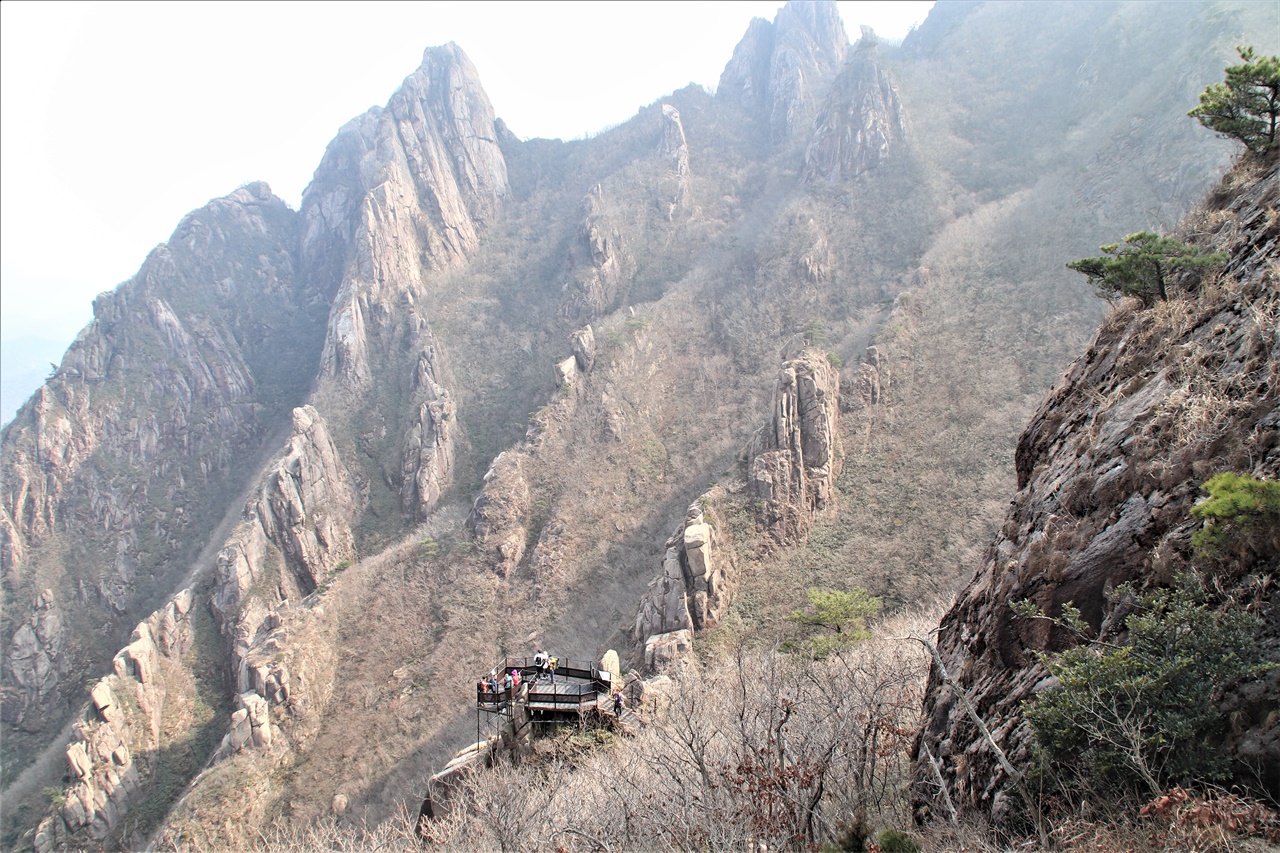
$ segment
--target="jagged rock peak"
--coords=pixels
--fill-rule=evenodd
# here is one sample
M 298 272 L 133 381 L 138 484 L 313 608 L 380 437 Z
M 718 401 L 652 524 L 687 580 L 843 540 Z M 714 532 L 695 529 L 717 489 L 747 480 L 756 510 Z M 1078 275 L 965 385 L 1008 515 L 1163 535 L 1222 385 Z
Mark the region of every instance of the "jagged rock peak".
M 304 197 L 302 215 L 305 222 L 301 263 L 323 292 L 334 293 L 321 364 L 322 375 L 352 390 L 364 389 L 372 379 L 371 356 L 407 332 L 396 327 L 403 313 L 398 306 L 424 290 L 430 271 L 463 265 L 478 247 L 481 233 L 496 217 L 508 193 L 507 167 L 498 143 L 500 133 L 492 107 L 472 63 L 453 43 L 426 49 L 421 66 L 404 81 L 383 110 L 372 110 L 347 125 L 330 145 Z
M 738 104 L 758 118 L 767 122 L 771 141 L 777 143 L 784 141 L 813 114 L 822 82 L 830 78 L 844 61 L 849 45 L 835 0 L 790 0 L 777 14 L 772 24 L 760 18 L 753 19 L 721 75 L 716 95 Z
M 418 122 L 434 119 L 447 152 L 458 187 L 463 193 L 474 217 L 483 221 L 490 218 L 508 191 L 506 165 L 497 143 L 499 135 L 494 111 L 473 64 L 460 47 L 451 41 L 444 46 L 426 48 L 420 68 L 407 78 L 388 106 L 402 126 L 407 122 L 419 130 Z M 408 156 L 434 156 L 437 152 L 417 150 L 406 144 Z
M 835 182 L 851 180 L 875 168 L 907 145 L 908 136 L 907 119 L 900 97 L 879 57 L 874 32 L 868 27 L 863 27 L 863 32 L 849 60 L 840 72 L 814 122 L 814 131 L 805 154 L 804 178 L 807 183 L 820 178 Z

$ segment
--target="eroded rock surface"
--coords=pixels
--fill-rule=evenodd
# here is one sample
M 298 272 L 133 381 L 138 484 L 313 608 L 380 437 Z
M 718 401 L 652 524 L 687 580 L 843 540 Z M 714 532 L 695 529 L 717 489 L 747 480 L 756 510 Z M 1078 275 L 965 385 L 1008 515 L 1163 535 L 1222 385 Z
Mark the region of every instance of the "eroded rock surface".
M 1200 526 L 1189 514 L 1205 479 L 1222 470 L 1280 479 L 1280 300 L 1275 272 L 1280 255 L 1280 176 L 1274 160 L 1240 193 L 1220 189 L 1201 236 L 1212 248 L 1230 253 L 1223 278 L 1236 281 L 1142 311 L 1130 305 L 1113 314 L 1040 409 L 1018 443 L 1016 459 L 1019 491 L 983 564 L 943 621 L 936 645 L 955 684 L 942 683 L 935 668 L 926 696 L 926 723 L 918 753 L 927 748 L 939 761 L 955 805 L 1002 820 L 1009 815 L 1008 779 L 956 697 L 964 689 L 1014 766 L 1027 766 L 1033 739 L 1021 707 L 1042 686 L 1046 673 L 1034 654 L 1063 649 L 1074 641 L 1047 620 L 1016 617 L 1009 604 L 1027 599 L 1055 617 L 1067 603 L 1076 607 L 1102 640 L 1118 639 L 1123 625 L 1107 592 L 1122 583 L 1164 584 L 1189 566 L 1192 533 Z M 1274 708 L 1280 707 L 1280 669 L 1218 700 L 1230 728 L 1222 748 L 1236 759 L 1241 778 L 1257 783 L 1248 767 L 1264 768 L 1262 784 L 1280 791 L 1280 748 Z M 1272 570 L 1258 564 L 1216 580 L 1233 606 L 1254 608 L 1265 620 L 1258 642 L 1273 660 L 1280 660 L 1280 616 L 1273 587 L 1257 583 Z M 938 811 L 933 773 L 921 762 L 916 771 L 920 808 Z

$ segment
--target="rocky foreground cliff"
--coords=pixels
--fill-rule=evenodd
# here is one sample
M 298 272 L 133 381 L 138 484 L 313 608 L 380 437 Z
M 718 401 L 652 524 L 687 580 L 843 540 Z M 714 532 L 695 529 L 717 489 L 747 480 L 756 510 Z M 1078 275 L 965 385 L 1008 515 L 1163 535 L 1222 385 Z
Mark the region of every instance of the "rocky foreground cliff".
M 943 620 L 936 643 L 947 678 L 935 667 L 925 699 L 926 724 L 917 747 L 917 788 L 922 810 L 940 818 L 948 814 L 942 787 L 956 808 L 1007 821 L 1021 808 L 1015 782 L 1001 762 L 997 749 L 1022 773 L 1032 766 L 1034 735 L 1024 715 L 1025 704 L 1055 685 L 1036 654 L 1060 651 L 1078 642 L 1069 631 L 1047 619 L 1020 615 L 1013 605 L 1029 601 L 1052 618 L 1075 606 L 1098 641 L 1123 641 L 1126 602 L 1109 594 L 1127 582 L 1142 588 L 1172 583 L 1195 559 L 1191 536 L 1203 525 L 1190 514 L 1210 476 L 1226 471 L 1274 481 L 1280 476 L 1280 184 L 1280 157 L 1241 162 L 1183 226 L 1184 234 L 1207 250 L 1226 252 L 1226 264 L 1207 280 L 1185 274 L 1169 301 L 1144 309 L 1126 302 L 1111 313 L 1089 346 L 1040 408 L 1017 444 L 1018 491 L 986 559 Z M 1237 782 L 1273 793 L 1280 788 L 1280 667 L 1210 700 L 1228 724 L 1218 747 L 1230 757 Z M 1280 662 L 1280 614 L 1275 591 L 1276 566 L 1273 557 L 1233 566 L 1213 579 L 1224 606 L 1251 610 L 1263 620 L 1256 640 L 1266 661 Z M 968 711 L 971 704 L 993 737 L 983 736 Z

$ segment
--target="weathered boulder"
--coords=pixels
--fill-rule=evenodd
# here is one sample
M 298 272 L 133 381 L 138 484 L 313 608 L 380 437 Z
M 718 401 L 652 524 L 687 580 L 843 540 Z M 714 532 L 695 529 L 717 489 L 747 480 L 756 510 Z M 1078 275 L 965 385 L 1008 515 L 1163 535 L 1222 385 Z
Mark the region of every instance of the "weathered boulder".
M 660 672 L 679 665 L 692 650 L 692 633 L 687 629 L 649 636 L 644 642 L 643 649 L 644 666 L 648 672 Z

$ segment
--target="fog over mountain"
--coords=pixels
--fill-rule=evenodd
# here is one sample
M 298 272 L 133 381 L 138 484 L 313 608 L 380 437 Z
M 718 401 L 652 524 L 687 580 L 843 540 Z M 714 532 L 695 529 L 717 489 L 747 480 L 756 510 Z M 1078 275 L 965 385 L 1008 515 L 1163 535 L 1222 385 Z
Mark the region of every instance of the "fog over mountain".
M 851 39 L 835 3 L 791 0 L 770 19 L 746 20 L 713 91 L 692 84 L 649 103 L 621 124 L 580 140 L 521 138 L 497 113 L 465 44 L 431 45 L 387 101 L 349 119 L 330 141 L 296 207 L 257 181 L 190 211 L 129 280 L 93 300 L 93 318 L 0 435 L 0 569 L 3 573 L 3 843 L 34 849 L 234 849 L 316 825 L 393 827 L 401 809 L 416 815 L 433 775 L 478 738 L 489 757 L 511 744 L 480 729 L 475 681 L 502 660 L 547 648 L 563 659 L 615 664 L 646 720 L 637 731 L 511 745 L 530 760 L 484 778 L 509 790 L 470 788 L 438 830 L 446 847 L 588 849 L 580 837 L 616 832 L 620 849 L 647 849 L 680 830 L 675 846 L 719 849 L 766 837 L 778 847 L 832 842 L 861 812 L 901 829 L 953 807 L 998 822 L 1007 818 L 1010 780 L 920 645 L 908 654 L 883 625 L 856 671 L 899 675 L 884 762 L 821 784 L 788 761 L 766 773 L 759 744 L 853 743 L 861 705 L 818 714 L 831 695 L 808 691 L 853 658 L 795 655 L 812 590 L 866 591 L 892 626 L 937 634 L 937 648 L 1009 749 L 1029 754 L 1019 703 L 1042 676 L 1033 653 L 1057 642 L 1008 625 L 1006 594 L 1023 591 L 1050 608 L 1079 596 L 1099 631 L 1106 589 L 1192 562 L 1188 510 L 1212 465 L 1274 479 L 1275 360 L 1275 163 L 1231 164 L 1240 149 L 1185 116 L 1245 42 L 1269 53 L 1280 47 L 1278 7 L 1250 2 L 941 2 L 899 46 L 862 27 Z M 1110 308 L 1065 264 L 1144 228 L 1181 234 L 1231 258 L 1211 287 L 1178 279 L 1194 307 Z M 1187 377 L 1190 363 L 1240 372 L 1212 443 L 1198 444 L 1189 410 L 1210 392 Z M 811 804 L 782 829 L 731 798 L 775 770 Z M 678 718 L 723 749 L 710 769 L 652 775 Z M 609 795 L 597 811 L 551 801 L 625 761 L 653 788 Z M 503 841 L 483 802 L 533 803 L 512 792 L 548 797 L 530 812 L 570 823 Z M 1239 703 L 1230 749 L 1252 750 L 1261 700 Z M 778 677 L 729 710 L 745 660 Z M 1174 356 L 1144 348 L 1156 333 L 1178 344 Z M 1049 535 L 1071 559 L 1043 554 Z

